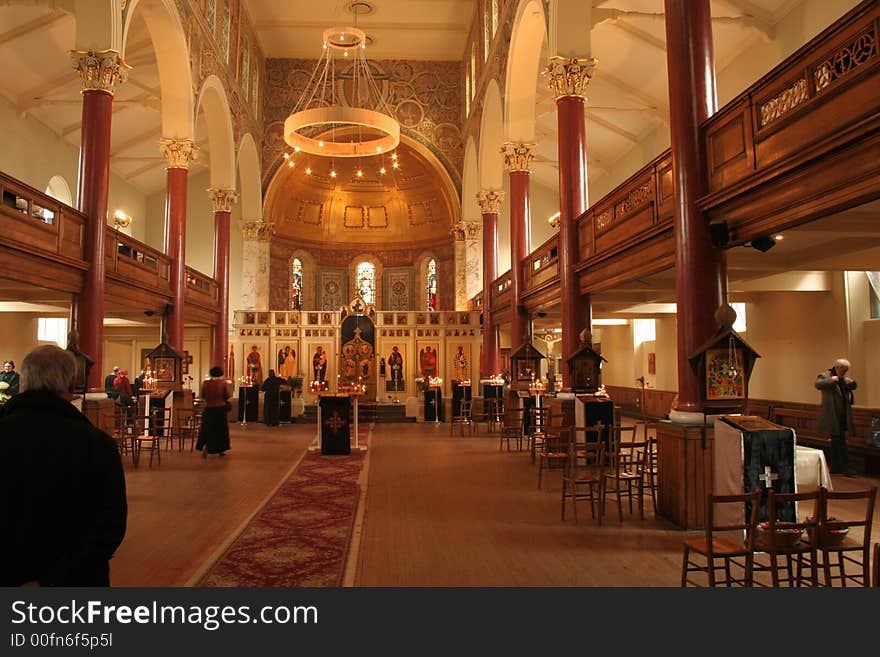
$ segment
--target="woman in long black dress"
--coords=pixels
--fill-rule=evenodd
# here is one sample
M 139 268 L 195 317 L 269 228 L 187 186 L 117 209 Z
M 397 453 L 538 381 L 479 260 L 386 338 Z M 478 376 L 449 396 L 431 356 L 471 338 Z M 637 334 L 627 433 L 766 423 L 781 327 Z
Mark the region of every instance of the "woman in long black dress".
M 280 387 L 287 383 L 283 378 L 276 376 L 275 371 L 270 369 L 269 374 L 261 386 L 261 390 L 265 393 L 264 402 L 264 422 L 266 426 L 279 426 L 280 422 Z
M 230 396 L 230 392 L 221 367 L 215 366 L 210 369 L 209 373 L 211 378 L 202 384 L 201 395 L 204 402 L 204 408 L 197 446 L 198 450 L 202 452 L 202 457 L 206 458 L 209 453 L 224 456 L 226 450 L 230 449 L 227 403 Z

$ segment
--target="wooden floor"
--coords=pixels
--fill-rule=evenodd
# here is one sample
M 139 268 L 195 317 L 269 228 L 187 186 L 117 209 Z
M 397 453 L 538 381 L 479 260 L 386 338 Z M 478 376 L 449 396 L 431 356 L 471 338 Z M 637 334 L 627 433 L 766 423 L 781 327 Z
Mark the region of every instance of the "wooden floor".
M 580 523 L 560 519 L 559 472 L 545 476 L 543 488 L 537 489 L 537 471 L 526 452 L 499 452 L 497 436 L 450 437 L 448 424 L 375 424 L 361 483 L 367 492 L 362 497 L 346 579 L 347 586 L 678 586 L 682 540 L 690 535 L 655 517 L 649 501 L 645 521 L 627 517 L 622 524 L 610 519 L 600 528 L 589 517 L 589 506 L 582 502 Z M 130 511 L 127 535 L 110 567 L 113 586 L 185 586 L 194 583 L 299 461 L 314 436 L 314 425 L 296 424 L 273 428 L 251 423 L 245 429 L 232 425 L 232 449 L 225 458 L 213 456 L 204 461 L 197 452 L 164 452 L 161 466 L 125 466 Z M 847 490 L 878 484 L 877 478 L 834 478 L 835 490 Z M 875 517 L 874 541 L 880 537 L 880 517 Z

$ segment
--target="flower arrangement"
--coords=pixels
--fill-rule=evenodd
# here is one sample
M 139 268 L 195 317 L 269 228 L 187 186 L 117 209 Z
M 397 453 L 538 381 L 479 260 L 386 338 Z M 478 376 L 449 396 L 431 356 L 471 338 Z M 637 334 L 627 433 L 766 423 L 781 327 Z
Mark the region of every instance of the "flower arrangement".
M 291 376 L 287 378 L 287 383 L 291 388 L 295 390 L 299 389 L 301 390 L 304 382 L 304 378 L 300 376 Z
M 424 377 L 417 377 L 415 380 L 417 391 L 422 393 L 427 391 L 428 387 L 427 383 Z
M 5 382 L 0 382 L 0 406 L 6 402 L 13 397 L 5 392 L 9 387 L 9 383 Z

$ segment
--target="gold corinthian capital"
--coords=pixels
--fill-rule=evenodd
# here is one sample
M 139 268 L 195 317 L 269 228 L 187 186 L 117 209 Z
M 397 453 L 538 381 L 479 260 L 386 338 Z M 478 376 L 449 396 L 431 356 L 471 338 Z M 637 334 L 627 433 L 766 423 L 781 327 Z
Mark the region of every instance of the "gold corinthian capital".
M 549 87 L 553 90 L 556 100 L 567 97 L 575 97 L 586 98 L 586 90 L 598 62 L 596 58 L 579 58 L 556 56 L 550 58 L 549 62 L 543 73 L 547 78 Z
M 114 95 L 116 86 L 124 82 L 131 67 L 124 63 L 119 53 L 113 50 L 95 51 L 89 51 L 71 50 L 69 54 L 73 68 L 79 72 L 81 77 L 81 92 L 94 91 L 99 91 Z
M 535 143 L 512 143 L 508 142 L 503 145 L 501 152 L 504 158 L 505 166 L 510 172 L 521 171 L 530 171 L 529 166 L 534 156 Z
M 504 192 L 500 190 L 482 190 L 476 195 L 482 214 L 498 214 L 500 210 L 500 206 L 504 199 Z
M 209 188 L 207 191 L 213 205 L 213 212 L 231 212 L 232 206 L 238 201 L 239 195 L 234 189 L 222 188 Z

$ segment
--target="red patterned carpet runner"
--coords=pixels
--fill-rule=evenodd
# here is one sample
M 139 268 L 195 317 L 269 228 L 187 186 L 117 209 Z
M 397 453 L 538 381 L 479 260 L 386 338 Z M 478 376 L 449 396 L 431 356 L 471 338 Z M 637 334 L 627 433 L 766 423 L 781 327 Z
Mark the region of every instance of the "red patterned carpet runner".
M 342 584 L 352 529 L 360 491 L 358 481 L 366 454 L 354 451 L 348 456 L 323 456 L 318 452 L 307 452 L 291 476 L 199 582 L 197 586 L 212 587 L 336 587 Z M 366 445 L 372 429 L 371 425 L 360 427 L 359 445 Z

